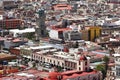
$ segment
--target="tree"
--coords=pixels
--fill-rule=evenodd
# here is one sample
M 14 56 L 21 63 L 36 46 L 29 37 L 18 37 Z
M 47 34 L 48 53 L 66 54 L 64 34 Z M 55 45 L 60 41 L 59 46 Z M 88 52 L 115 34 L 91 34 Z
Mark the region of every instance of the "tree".
M 109 61 L 109 57 L 108 56 L 104 56 L 103 60 L 105 64 L 105 71 L 106 73 L 105 76 L 107 73 Z
M 103 76 L 103 80 L 104 79 L 106 75 L 104 74 L 106 74 L 105 67 L 104 65 L 100 64 L 101 65 L 97 65 L 95 69 L 102 72 Z
M 31 40 L 34 38 L 35 38 L 34 33 L 25 33 L 25 37 Z
M 62 71 L 62 67 L 60 66 L 58 66 L 57 69 L 58 72 L 61 72 Z

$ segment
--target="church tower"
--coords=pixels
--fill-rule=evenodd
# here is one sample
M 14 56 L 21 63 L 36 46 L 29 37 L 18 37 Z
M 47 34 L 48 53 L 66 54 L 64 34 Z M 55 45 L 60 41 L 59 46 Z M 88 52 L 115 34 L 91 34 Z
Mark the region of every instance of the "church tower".
M 89 65 L 90 62 L 88 58 L 87 60 L 87 57 L 83 55 L 81 55 L 77 63 L 77 70 L 82 71 L 89 71 L 90 66 Z

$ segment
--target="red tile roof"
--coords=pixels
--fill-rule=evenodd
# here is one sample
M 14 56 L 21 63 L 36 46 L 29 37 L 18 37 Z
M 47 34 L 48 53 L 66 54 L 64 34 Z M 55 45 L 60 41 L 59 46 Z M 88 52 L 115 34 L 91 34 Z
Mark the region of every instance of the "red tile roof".
M 21 40 L 17 38 L 18 39 L 11 40 L 14 42 L 20 42 Z
M 65 80 L 69 78 L 74 78 L 80 76 L 85 76 L 89 74 L 96 74 L 97 72 L 97 71 L 85 72 L 76 71 L 75 73 L 74 70 L 72 74 L 72 71 L 70 76 L 68 76 L 65 74 L 63 75 L 63 79 L 61 80 Z M 80 72 L 80 73 L 79 74 L 79 72 Z M 69 74 L 70 74 L 70 73 L 69 72 Z
M 65 4 L 58 4 L 54 6 L 53 5 L 54 10 L 71 10 L 73 8 L 69 5 Z

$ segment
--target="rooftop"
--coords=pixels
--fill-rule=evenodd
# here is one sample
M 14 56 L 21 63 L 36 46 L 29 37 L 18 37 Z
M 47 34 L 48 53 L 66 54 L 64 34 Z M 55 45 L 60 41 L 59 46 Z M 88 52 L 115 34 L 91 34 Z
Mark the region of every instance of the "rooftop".
M 72 9 L 71 5 L 65 4 L 55 4 L 57 5 L 53 6 L 54 10 L 71 10 Z
M 9 60 L 16 59 L 16 56 L 8 54 L 2 53 L 0 53 L 0 60 Z

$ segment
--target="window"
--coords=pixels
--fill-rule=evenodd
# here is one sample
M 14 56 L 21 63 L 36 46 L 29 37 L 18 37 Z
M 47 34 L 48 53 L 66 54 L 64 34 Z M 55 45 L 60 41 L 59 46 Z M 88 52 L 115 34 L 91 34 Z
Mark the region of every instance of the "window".
M 53 60 L 50 60 L 50 64 L 52 61 Z
M 55 65 L 55 60 L 54 63 Z
M 88 69 L 86 66 L 85 70 L 87 71 Z
M 87 61 L 86 60 L 85 65 L 87 65 Z
M 60 64 L 58 60 L 58 66 Z
M 79 65 L 81 65 L 81 62 L 79 60 Z
M 79 67 L 79 70 L 81 70 L 81 67 Z
M 62 63 L 62 66 L 64 66 L 64 63 Z
M 47 62 L 49 62 L 49 59 L 47 59 Z
M 97 78 L 95 77 L 93 77 L 93 80 L 97 80 Z
M 74 62 L 74 68 L 76 68 L 76 64 Z
M 120 68 L 117 67 L 116 70 L 116 75 L 119 76 L 120 76 Z
M 44 57 L 44 61 L 45 63 L 45 59 Z

